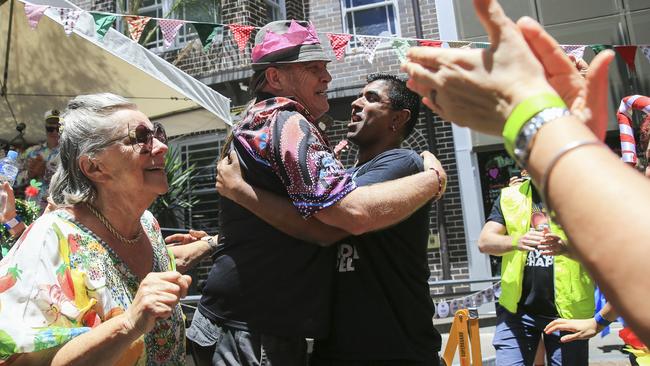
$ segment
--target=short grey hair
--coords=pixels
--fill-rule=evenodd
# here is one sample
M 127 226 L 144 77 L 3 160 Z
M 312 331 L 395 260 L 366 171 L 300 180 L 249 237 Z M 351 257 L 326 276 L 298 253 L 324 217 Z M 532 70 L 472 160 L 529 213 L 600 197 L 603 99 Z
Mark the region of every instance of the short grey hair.
M 59 159 L 57 169 L 50 183 L 49 193 L 52 200 L 57 206 L 69 206 L 84 202 L 93 202 L 97 194 L 96 188 L 80 169 L 79 162 L 80 157 L 87 156 L 92 157 L 111 145 L 111 141 L 124 132 L 117 129 L 117 120 L 112 117 L 117 112 L 124 109 L 137 110 L 137 106 L 120 96 L 108 93 L 81 95 L 69 101 L 66 109 L 61 117 L 61 126 L 63 130 L 60 136 L 59 145 Z

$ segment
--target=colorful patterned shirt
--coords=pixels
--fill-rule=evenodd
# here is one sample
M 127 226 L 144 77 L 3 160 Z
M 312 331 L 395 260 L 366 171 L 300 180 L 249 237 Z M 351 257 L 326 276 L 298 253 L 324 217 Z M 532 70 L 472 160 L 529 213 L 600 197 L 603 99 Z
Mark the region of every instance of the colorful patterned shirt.
M 290 199 L 303 217 L 308 217 L 322 209 L 334 204 L 357 187 L 343 166 L 335 157 L 332 149 L 325 135 L 316 125 L 312 115 L 299 103 L 289 98 L 269 96 L 270 98 L 257 103 L 249 108 L 241 123 L 234 127 L 233 134 L 252 157 L 261 164 L 270 168 L 280 179 L 285 186 Z
M 0 360 L 5 359 L 15 353 L 27 353 L 59 346 L 88 331 L 109 319 L 124 312 L 132 302 L 139 285 L 139 280 L 109 246 L 88 229 L 79 223 L 66 211 L 60 210 L 42 216 L 28 228 L 0 265 Z M 185 347 L 183 314 L 178 304 L 171 317 L 157 322 L 155 328 L 133 343 L 120 359 L 118 365 L 184 365 Z M 153 271 L 171 271 L 173 258 L 165 246 L 158 223 L 148 211 L 140 219 L 153 248 Z

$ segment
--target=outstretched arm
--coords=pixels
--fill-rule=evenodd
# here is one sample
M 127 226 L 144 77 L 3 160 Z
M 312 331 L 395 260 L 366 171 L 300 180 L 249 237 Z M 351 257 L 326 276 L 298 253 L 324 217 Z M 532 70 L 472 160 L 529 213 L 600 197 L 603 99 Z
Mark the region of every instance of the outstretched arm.
M 563 331 L 573 333 L 561 337 L 561 342 L 565 343 L 577 340 L 586 340 L 592 338 L 601 331 L 602 331 L 605 326 L 598 324 L 595 318 L 583 319 L 565 319 L 561 318 L 553 321 L 546 326 L 544 330 L 545 333 L 549 334 L 556 331 Z M 618 316 L 618 314 L 612 306 L 607 302 L 599 312 L 600 316 L 609 322 L 613 322 Z

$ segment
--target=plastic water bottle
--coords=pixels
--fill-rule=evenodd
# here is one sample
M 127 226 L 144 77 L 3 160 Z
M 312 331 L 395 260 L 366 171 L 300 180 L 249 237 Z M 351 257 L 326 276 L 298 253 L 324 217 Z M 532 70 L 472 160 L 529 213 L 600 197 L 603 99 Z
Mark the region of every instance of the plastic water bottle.
M 6 182 L 13 186 L 19 170 L 17 160 L 18 153 L 16 151 L 10 150 L 5 158 L 0 160 L 0 184 L 4 184 Z M 6 202 L 7 196 L 3 189 L 0 193 L 0 210 L 4 210 Z
M 19 170 L 17 161 L 18 153 L 13 150 L 9 150 L 6 157 L 0 161 L 0 183 L 9 182 L 10 186 L 14 184 Z

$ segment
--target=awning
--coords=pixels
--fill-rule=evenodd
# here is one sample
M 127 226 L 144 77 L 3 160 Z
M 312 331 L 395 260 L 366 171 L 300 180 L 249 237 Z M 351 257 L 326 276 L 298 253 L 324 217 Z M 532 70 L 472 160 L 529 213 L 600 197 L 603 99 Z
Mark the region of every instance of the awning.
M 27 126 L 24 136 L 27 142 L 33 143 L 44 139 L 43 113 L 50 108 L 64 109 L 67 101 L 76 95 L 103 92 L 111 92 L 126 97 L 138 105 L 140 109 L 152 119 L 160 118 L 173 135 L 221 128 L 226 124 L 230 124 L 229 100 L 112 28 L 101 41 L 96 38 L 92 15 L 87 12 L 82 13 L 71 36 L 66 36 L 57 9 L 49 8 L 34 31 L 29 27 L 24 11 L 24 4 L 18 0 L 0 0 L 0 83 L 5 83 L 3 75 L 7 70 L 6 93 L 0 96 L 0 140 L 10 140 L 17 135 L 16 123 L 24 122 Z M 31 3 L 61 7 L 78 8 L 65 0 L 35 0 Z M 9 37 L 10 9 L 13 4 L 12 29 Z M 201 120 L 193 120 L 197 113 L 201 115 Z M 5 60 L 6 48 L 9 47 L 9 57 Z

